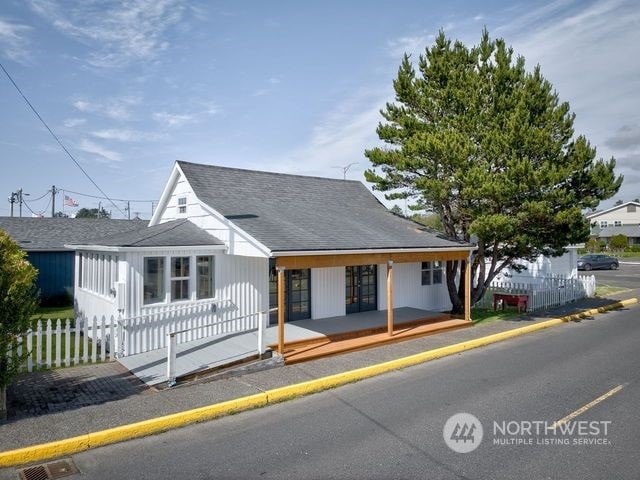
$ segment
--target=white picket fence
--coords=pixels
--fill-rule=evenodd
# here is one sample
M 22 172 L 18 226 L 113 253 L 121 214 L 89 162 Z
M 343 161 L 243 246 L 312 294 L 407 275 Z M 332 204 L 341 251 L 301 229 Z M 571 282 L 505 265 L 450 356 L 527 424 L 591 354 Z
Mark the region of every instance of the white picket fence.
M 31 372 L 38 369 L 102 362 L 115 359 L 115 349 L 111 348 L 116 335 L 115 329 L 117 324 L 116 319 L 94 318 L 90 321 L 78 319 L 74 322 L 70 319 L 62 320 L 38 320 L 35 329 L 31 329 L 17 338 L 13 348 L 18 348 L 18 353 L 25 351 L 30 352 L 20 370 Z
M 493 308 L 493 293 L 523 294 L 528 296 L 527 311 L 535 311 L 563 305 L 580 299 L 595 296 L 596 280 L 594 275 L 589 275 L 576 278 L 565 278 L 560 276 L 546 277 L 533 284 L 504 281 L 493 281 L 482 299 L 474 305 L 474 307 L 485 308 Z
M 110 361 L 118 357 L 130 355 L 167 347 L 169 334 L 176 332 L 177 344 L 217 335 L 257 330 L 262 317 L 266 316 L 265 311 L 242 316 L 233 316 L 238 308 L 230 302 L 218 301 L 214 303 L 204 303 L 154 312 L 144 315 L 127 318 L 106 317 L 89 319 L 81 317 L 71 320 L 38 320 L 35 329 L 31 329 L 17 338 L 14 346 L 20 353 L 24 351 L 30 352 L 20 370 L 30 372 L 45 368 L 65 367 L 82 364 Z

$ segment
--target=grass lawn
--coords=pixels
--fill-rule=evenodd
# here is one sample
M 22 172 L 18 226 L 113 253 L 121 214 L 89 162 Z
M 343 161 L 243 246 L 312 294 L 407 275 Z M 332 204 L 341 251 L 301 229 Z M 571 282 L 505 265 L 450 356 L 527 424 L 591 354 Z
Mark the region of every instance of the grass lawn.
M 499 320 L 503 320 L 509 318 L 519 315 L 516 308 L 510 309 L 500 310 L 494 311 L 493 309 L 475 308 L 471 309 L 471 318 L 474 324 L 478 324 L 482 323 L 484 324 Z
M 46 332 L 46 321 L 52 319 L 51 352 L 52 365 L 55 361 L 56 353 L 60 347 L 60 353 L 63 366 L 66 353 L 66 346 L 64 329 L 66 319 L 71 319 L 71 328 L 75 326 L 74 309 L 72 305 L 67 307 L 39 307 L 36 313 L 31 317 L 32 323 L 31 328 L 36 332 L 38 320 L 42 320 L 42 328 L 43 334 Z M 75 355 L 75 332 L 70 333 L 69 357 L 73 359 Z M 62 331 L 61 338 L 61 345 L 58 347 L 55 334 L 56 322 L 60 318 Z M 37 347 L 36 338 L 34 335 L 31 355 L 35 364 L 36 361 Z M 43 335 L 42 342 L 42 361 L 46 363 L 46 337 Z M 82 358 L 84 353 L 83 337 L 80 337 L 79 344 L 79 357 Z M 93 346 L 91 340 L 88 341 L 88 356 L 91 356 Z M 26 342 L 22 345 L 26 346 Z
M 69 306 L 65 307 L 39 307 L 36 313 L 32 317 L 32 319 L 42 319 L 44 320 L 51 319 L 53 320 L 60 319 L 64 320 L 68 318 L 72 320 L 75 318 L 74 310 L 74 306 Z
M 597 285 L 596 290 L 596 297 L 605 297 L 612 294 L 621 292 L 629 290 L 628 288 L 614 286 L 604 285 Z

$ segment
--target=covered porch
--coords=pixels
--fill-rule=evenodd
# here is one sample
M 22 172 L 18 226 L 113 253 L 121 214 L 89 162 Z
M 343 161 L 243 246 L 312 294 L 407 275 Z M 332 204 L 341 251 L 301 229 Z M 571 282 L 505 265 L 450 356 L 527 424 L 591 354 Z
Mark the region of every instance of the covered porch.
M 359 336 L 385 334 L 388 340 L 400 335 L 407 335 L 405 328 L 406 319 L 400 317 L 396 318 L 396 310 L 394 306 L 394 264 L 405 264 L 425 262 L 456 262 L 459 267 L 459 273 L 464 279 L 465 290 L 464 299 L 464 315 L 463 322 L 470 323 L 470 292 L 471 280 L 469 260 L 472 247 L 468 246 L 447 247 L 383 250 L 372 250 L 297 252 L 273 252 L 277 279 L 277 324 L 275 349 L 286 358 L 288 344 L 298 339 L 289 337 L 285 325 L 286 310 L 285 299 L 285 271 L 290 270 L 316 269 L 365 265 L 386 265 L 386 283 L 385 310 L 370 312 L 379 320 L 386 320 L 383 331 L 379 325 L 374 332 L 361 329 Z M 350 314 L 345 322 L 353 325 L 356 314 Z M 325 321 L 321 319 L 308 321 L 313 323 Z
M 297 363 L 317 358 L 381 345 L 472 325 L 468 321 L 453 318 L 448 314 L 406 307 L 394 309 L 392 313 L 395 322 L 394 335 L 390 337 L 387 332 L 388 311 L 371 311 L 316 320 L 301 320 L 284 324 L 284 333 L 287 340 L 284 346 L 284 363 Z M 218 335 L 178 344 L 176 359 L 176 375 L 178 379 L 205 374 L 258 359 L 258 331 Z M 147 384 L 151 386 L 167 382 L 167 348 L 162 348 L 135 355 L 122 357 L 118 361 Z M 277 348 L 279 326 L 275 325 L 265 329 L 265 343 Z

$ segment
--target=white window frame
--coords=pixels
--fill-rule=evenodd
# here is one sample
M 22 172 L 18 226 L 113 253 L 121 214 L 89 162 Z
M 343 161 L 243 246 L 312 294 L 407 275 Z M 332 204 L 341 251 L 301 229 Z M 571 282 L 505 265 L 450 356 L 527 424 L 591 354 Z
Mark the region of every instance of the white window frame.
M 600 228 L 607 228 L 608 226 L 608 222 L 605 220 L 601 220 L 599 223 Z
M 215 298 L 215 255 L 195 255 L 195 292 L 196 300 L 201 300 Z M 199 258 L 210 258 L 211 260 L 209 265 L 209 269 L 210 295 L 206 296 L 200 296 L 200 286 L 201 276 L 199 270 Z
M 192 297 L 192 288 L 190 276 L 191 270 L 190 266 L 192 255 L 180 255 L 178 256 L 170 256 L 169 265 L 169 273 L 170 277 L 169 282 L 169 290 L 170 300 L 172 303 L 186 301 L 190 300 Z M 173 276 L 173 262 L 177 259 L 186 259 L 187 270 L 186 275 L 178 276 Z M 181 282 L 187 281 L 186 298 L 174 298 L 174 293 L 173 286 L 174 282 Z
M 186 215 L 187 211 L 187 198 L 186 196 L 182 196 L 177 198 L 177 213 L 181 215 Z
M 153 305 L 166 302 L 166 291 L 167 287 L 166 282 L 167 267 L 166 256 L 162 255 L 151 255 L 143 257 L 143 275 L 142 305 L 145 306 Z M 147 302 L 145 291 L 147 268 L 147 260 L 156 259 L 161 260 L 162 270 L 162 274 L 158 276 L 162 281 L 161 288 L 158 289 L 158 297 L 150 297 Z
M 439 285 L 443 283 L 444 272 L 443 271 L 443 262 L 438 260 L 433 261 L 421 262 L 421 285 L 424 286 Z
M 619 220 L 615 220 L 617 221 L 614 221 L 614 227 L 619 227 L 623 226 L 623 222 Z

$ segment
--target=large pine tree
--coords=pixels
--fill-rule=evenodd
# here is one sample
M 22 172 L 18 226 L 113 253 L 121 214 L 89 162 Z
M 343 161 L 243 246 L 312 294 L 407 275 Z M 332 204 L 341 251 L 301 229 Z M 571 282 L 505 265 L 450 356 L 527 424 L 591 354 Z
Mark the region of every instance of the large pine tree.
M 419 58 L 417 74 L 408 55 L 404 56 L 394 83 L 396 103 L 388 103 L 381 113 L 385 121 L 378 125 L 377 134 L 388 146 L 365 151 L 374 168 L 365 172 L 367 180 L 391 199 L 409 198 L 440 217 L 445 233 L 452 238 L 477 242 L 477 251 L 472 260 L 472 304 L 480 299 L 495 276 L 506 266 L 518 266 L 517 259 L 534 259 L 540 254 L 560 256 L 568 245 L 586 241 L 590 227 L 581 212 L 616 194 L 623 180 L 614 174 L 615 160 L 596 159 L 596 151 L 583 136 L 574 136 L 574 117 L 567 102 L 561 102 L 551 84 L 542 76 L 539 66 L 527 73 L 524 57 L 515 57 L 502 39 L 492 40 L 485 29 L 479 44 L 469 49 L 459 41 L 453 42 L 441 31 L 434 42 Z M 455 276 L 460 262 L 448 262 L 446 280 L 454 313 L 461 313 L 464 305 L 464 278 Z

